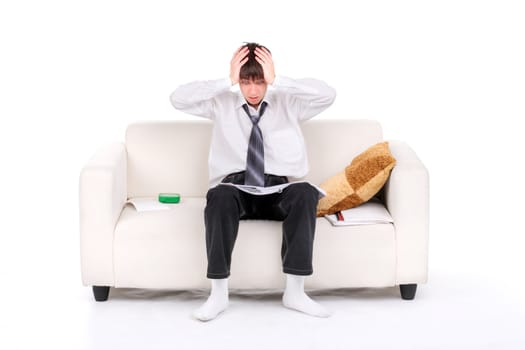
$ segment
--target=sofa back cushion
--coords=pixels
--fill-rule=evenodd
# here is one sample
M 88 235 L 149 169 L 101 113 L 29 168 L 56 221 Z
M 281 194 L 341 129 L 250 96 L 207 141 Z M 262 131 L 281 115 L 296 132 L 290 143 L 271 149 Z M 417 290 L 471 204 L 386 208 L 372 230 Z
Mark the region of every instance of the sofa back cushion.
M 129 125 L 126 132 L 126 145 L 128 165 L 128 197 L 155 196 L 161 192 L 171 192 L 180 193 L 182 198 L 201 196 L 206 193 L 208 186 L 208 176 L 207 161 L 212 129 L 212 123 L 204 120 L 158 121 L 133 123 Z
M 128 161 L 128 197 L 155 196 L 161 192 L 173 192 L 180 193 L 182 198 L 204 196 L 208 188 L 208 155 L 213 123 L 208 120 L 196 120 L 138 122 L 129 125 L 126 132 L 126 145 Z M 318 185 L 326 179 L 340 171 L 358 154 L 371 145 L 382 141 L 382 131 L 379 122 L 368 120 L 334 119 L 314 119 L 303 123 L 303 132 L 307 146 L 310 171 L 305 180 Z
M 303 133 L 307 146 L 309 165 L 309 172 L 306 180 L 314 184 L 319 185 L 328 178 L 336 174 L 346 167 L 352 160 L 357 155 L 372 145 L 381 141 L 383 138 L 381 125 L 376 121 L 370 120 L 348 119 L 313 119 L 303 124 Z

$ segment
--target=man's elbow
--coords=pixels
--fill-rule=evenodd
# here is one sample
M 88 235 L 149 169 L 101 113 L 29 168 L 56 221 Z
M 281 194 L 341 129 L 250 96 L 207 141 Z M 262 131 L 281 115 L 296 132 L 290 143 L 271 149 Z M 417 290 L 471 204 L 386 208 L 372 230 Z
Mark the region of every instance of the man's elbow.
M 337 94 L 335 89 L 329 86 L 327 86 L 326 89 L 324 96 L 323 101 L 322 101 L 324 105 L 329 106 L 333 104 L 336 98 Z
M 169 97 L 170 101 L 170 102 L 174 108 L 180 110 L 180 109 L 184 109 L 185 105 L 184 101 L 178 96 L 177 91 L 176 89 L 175 91 L 171 93 Z
M 335 99 L 336 99 L 337 93 L 335 89 L 331 87 L 329 87 L 330 92 L 328 98 L 330 102 L 329 103 L 330 105 L 334 103 Z

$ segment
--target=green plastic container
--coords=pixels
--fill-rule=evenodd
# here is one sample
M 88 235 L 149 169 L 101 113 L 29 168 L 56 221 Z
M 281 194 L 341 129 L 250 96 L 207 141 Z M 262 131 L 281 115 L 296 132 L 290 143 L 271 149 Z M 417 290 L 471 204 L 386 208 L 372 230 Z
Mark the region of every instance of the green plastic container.
M 164 203 L 179 203 L 180 201 L 180 194 L 176 193 L 159 193 L 158 198 L 159 202 Z

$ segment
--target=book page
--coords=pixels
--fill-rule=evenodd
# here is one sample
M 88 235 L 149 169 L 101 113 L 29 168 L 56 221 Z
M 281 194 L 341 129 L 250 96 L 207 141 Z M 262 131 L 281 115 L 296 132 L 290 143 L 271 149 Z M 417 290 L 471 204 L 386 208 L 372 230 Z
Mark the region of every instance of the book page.
M 383 204 L 378 200 L 373 199 L 353 208 L 341 211 L 342 218 L 339 219 L 336 214 L 326 215 L 324 216 L 332 225 L 337 226 L 362 225 L 371 224 L 388 224 L 394 222 L 390 214 Z
M 126 201 L 127 204 L 131 204 L 135 209 L 136 211 L 140 212 L 151 211 L 164 210 L 168 210 L 171 208 L 169 205 L 159 202 L 157 198 L 153 197 L 138 197 L 134 198 L 131 198 Z

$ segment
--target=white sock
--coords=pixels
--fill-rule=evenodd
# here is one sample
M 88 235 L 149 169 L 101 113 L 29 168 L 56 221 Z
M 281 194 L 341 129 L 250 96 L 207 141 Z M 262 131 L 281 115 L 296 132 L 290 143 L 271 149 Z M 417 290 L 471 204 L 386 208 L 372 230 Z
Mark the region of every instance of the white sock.
M 319 304 L 306 295 L 304 291 L 304 276 L 286 274 L 286 287 L 283 296 L 283 303 L 285 307 L 299 311 L 317 317 L 328 317 L 332 314 Z
M 229 303 L 228 280 L 227 278 L 223 279 L 211 279 L 211 290 L 210 295 L 205 303 L 198 309 L 192 313 L 194 317 L 201 321 L 208 321 L 213 319 L 219 315 L 223 311 L 227 308 Z

